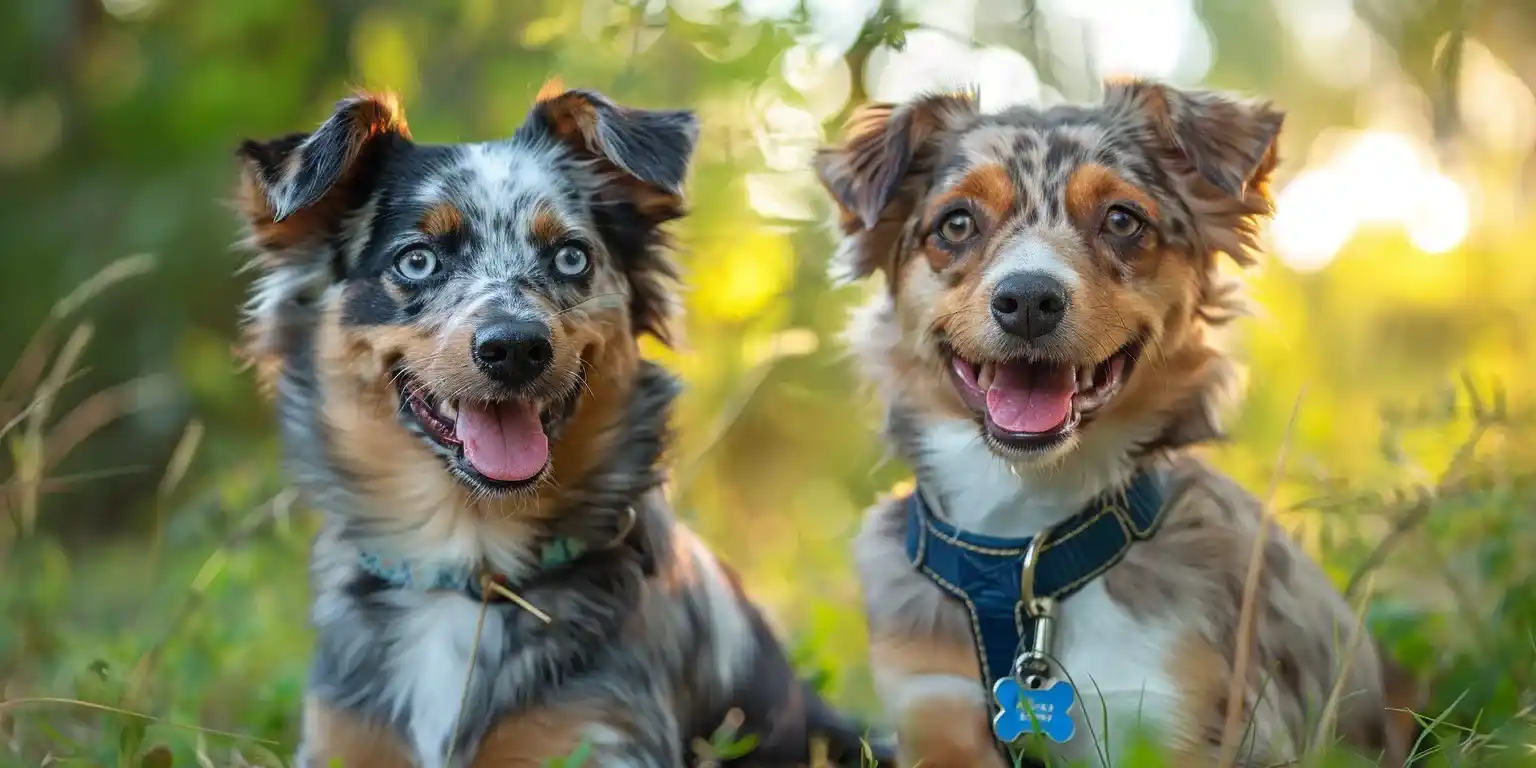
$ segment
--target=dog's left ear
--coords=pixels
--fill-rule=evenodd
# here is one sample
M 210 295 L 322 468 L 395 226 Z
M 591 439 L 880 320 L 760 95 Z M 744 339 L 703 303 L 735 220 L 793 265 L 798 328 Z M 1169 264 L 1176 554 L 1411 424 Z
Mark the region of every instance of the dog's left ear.
M 344 211 L 364 193 L 372 175 L 362 172 L 381 144 L 391 140 L 410 140 L 404 116 L 395 94 L 359 94 L 338 102 L 332 115 L 312 133 L 291 135 L 268 141 L 246 140 L 236 152 L 242 161 L 241 206 L 261 246 L 277 251 L 313 241 Z M 334 201 L 340 206 L 325 205 Z
M 682 216 L 682 190 L 699 132 L 697 117 L 689 110 L 651 110 L 620 106 L 592 90 L 563 90 L 557 81 L 551 81 L 541 90 L 531 114 L 521 131 L 547 132 L 584 158 L 589 158 L 617 172 L 619 184 L 627 188 L 639 213 L 654 225 Z
M 1248 100 L 1227 93 L 1199 90 L 1186 90 L 1143 80 L 1123 80 L 1106 83 L 1106 103 L 1131 110 L 1145 118 L 1176 159 L 1187 163 L 1207 182 L 1230 197 L 1241 198 L 1254 186 L 1266 182 L 1276 163 L 1276 145 L 1285 115 L 1267 102 Z

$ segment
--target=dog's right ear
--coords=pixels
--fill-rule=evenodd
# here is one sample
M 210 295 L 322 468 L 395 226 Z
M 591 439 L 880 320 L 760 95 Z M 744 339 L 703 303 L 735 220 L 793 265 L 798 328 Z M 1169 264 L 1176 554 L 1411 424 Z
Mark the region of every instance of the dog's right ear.
M 683 186 L 699 134 L 698 117 L 689 110 L 653 110 L 621 106 L 597 91 L 582 89 L 568 90 L 556 79 L 542 86 L 528 120 L 518 133 L 544 133 L 569 146 L 577 155 L 611 171 L 618 185 L 607 192 L 621 192 L 653 227 L 681 216 Z
M 291 135 L 268 141 L 246 140 L 236 152 L 243 162 L 240 203 L 260 246 L 268 250 L 281 250 L 309 242 L 331 225 L 334 219 L 366 191 L 359 188 L 371 183 L 371 175 L 359 172 L 373 149 L 389 139 L 409 139 L 409 132 L 396 95 L 386 93 L 377 95 L 361 94 L 339 101 L 333 114 L 313 133 Z
M 603 182 L 597 192 L 606 202 L 623 203 L 641 222 L 648 243 L 662 241 L 657 228 L 684 215 L 683 187 L 699 134 L 699 119 L 689 110 L 651 110 L 619 105 L 596 91 L 582 89 L 568 90 L 556 79 L 541 87 L 528 120 L 519 129 L 519 135 L 549 137 L 567 146 L 576 156 L 600 171 Z M 640 247 L 624 255 L 623 265 L 631 286 L 631 322 L 634 330 L 649 333 L 664 343 L 670 342 L 670 318 L 675 312 L 676 299 L 672 286 L 679 273 L 662 248 Z
M 921 183 L 913 183 L 931 172 L 931 162 L 943 136 L 963 127 L 980 113 L 973 93 L 946 93 L 922 97 L 906 104 L 872 103 L 858 108 L 846 123 L 842 144 L 818 150 L 813 164 L 820 182 L 840 207 L 842 228 L 848 236 L 864 232 L 874 235 L 878 229 L 899 228 L 919 196 Z M 853 279 L 865 277 L 883 265 L 895 240 L 875 236 L 851 255 L 851 263 L 842 265 Z
M 1116 79 L 1106 83 L 1105 103 L 1134 111 L 1147 121 L 1157 138 L 1171 150 L 1176 162 L 1192 167 L 1204 181 L 1232 199 L 1243 198 L 1251 185 L 1264 186 L 1275 166 L 1278 136 L 1284 122 L 1284 113 L 1268 102 L 1245 99 L 1225 92 L 1182 89 L 1151 81 L 1134 79 Z M 1176 164 L 1172 171 L 1183 171 Z

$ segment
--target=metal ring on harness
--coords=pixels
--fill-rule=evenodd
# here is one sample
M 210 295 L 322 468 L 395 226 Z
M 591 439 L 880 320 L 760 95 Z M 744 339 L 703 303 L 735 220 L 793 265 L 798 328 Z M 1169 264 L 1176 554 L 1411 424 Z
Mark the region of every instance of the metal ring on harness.
M 1050 675 L 1050 655 L 1054 638 L 1054 600 L 1049 597 L 1037 597 L 1034 590 L 1035 574 L 1048 532 L 1044 531 L 1031 539 L 1025 551 L 1021 568 L 1020 587 L 1020 597 L 1028 620 L 1032 625 L 1029 648 L 1019 655 L 1015 663 L 1014 676 L 1029 689 L 1040 689 L 1048 682 Z

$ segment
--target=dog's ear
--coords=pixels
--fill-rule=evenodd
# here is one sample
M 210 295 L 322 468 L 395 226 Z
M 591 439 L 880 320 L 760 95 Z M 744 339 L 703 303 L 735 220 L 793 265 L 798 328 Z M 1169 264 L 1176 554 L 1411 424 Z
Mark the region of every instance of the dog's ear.
M 695 114 L 687 110 L 651 110 L 620 106 L 593 90 L 564 90 L 557 79 L 543 86 L 523 131 L 545 132 L 570 147 L 578 156 L 595 161 L 617 175 L 618 187 L 628 193 L 638 212 L 654 226 L 682 215 L 682 189 L 700 130 Z
M 550 137 L 568 147 L 578 158 L 590 162 L 604 179 L 596 194 L 606 205 L 599 206 L 598 215 L 611 220 L 610 230 L 635 242 L 621 254 L 622 264 L 631 288 L 631 326 L 636 333 L 648 333 L 667 345 L 671 339 L 670 321 L 678 304 L 672 287 L 679 276 L 677 267 L 667 255 L 659 225 L 684 216 L 683 187 L 700 130 L 695 113 L 685 110 L 651 110 L 621 106 L 592 90 L 568 90 L 556 79 L 542 86 L 529 117 L 518 133 Z M 633 216 L 639 221 L 627 223 L 622 220 Z
M 1194 217 L 1194 225 L 1207 272 L 1215 268 L 1215 255 L 1225 253 L 1242 266 L 1254 264 L 1259 247 L 1260 220 L 1272 212 L 1269 182 L 1277 161 L 1277 141 L 1285 115 L 1266 102 L 1249 100 L 1225 93 L 1180 89 L 1149 81 L 1131 79 L 1106 83 L 1106 107 L 1126 120 L 1154 162 L 1163 167 Z
M 236 152 L 243 162 L 240 202 L 260 244 L 268 250 L 282 250 L 309 241 L 331 224 L 331 219 L 364 196 L 373 176 L 362 171 L 370 154 L 383 141 L 410 137 L 397 97 L 388 93 L 379 95 L 361 94 L 339 101 L 333 114 L 313 133 L 291 135 L 268 141 L 245 140 Z
M 887 224 L 899 225 L 909 214 L 920 192 L 920 184 L 909 183 L 931 172 L 932 157 L 946 134 L 961 128 L 979 114 L 974 94 L 946 93 L 922 97 L 902 105 L 877 102 L 859 107 L 848 119 L 841 144 L 819 150 L 813 164 L 819 181 L 840 207 L 842 228 L 847 235 L 873 231 Z M 851 278 L 866 277 L 883 264 L 895 239 L 873 238 L 881 242 L 864 243 L 851 256 L 851 263 L 843 265 Z
M 1201 90 L 1184 90 L 1153 82 L 1133 79 L 1106 82 L 1106 103 L 1133 110 L 1143 117 L 1172 154 L 1172 158 L 1188 164 L 1206 181 L 1228 196 L 1241 199 L 1251 187 L 1266 182 L 1275 165 L 1277 141 L 1285 115 L 1267 102 L 1244 99 L 1227 93 Z

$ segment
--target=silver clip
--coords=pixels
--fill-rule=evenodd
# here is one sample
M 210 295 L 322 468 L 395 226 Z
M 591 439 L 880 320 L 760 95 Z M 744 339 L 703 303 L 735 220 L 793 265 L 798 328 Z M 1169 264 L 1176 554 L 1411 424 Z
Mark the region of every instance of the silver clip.
M 1054 614 L 1055 600 L 1049 597 L 1037 597 L 1034 592 L 1035 574 L 1047 532 L 1043 532 L 1032 539 L 1025 553 L 1022 566 L 1020 596 L 1029 622 L 1031 641 L 1030 646 L 1016 659 L 1014 674 L 1021 684 L 1030 689 L 1037 690 L 1046 686 L 1050 680 L 1054 638 Z

